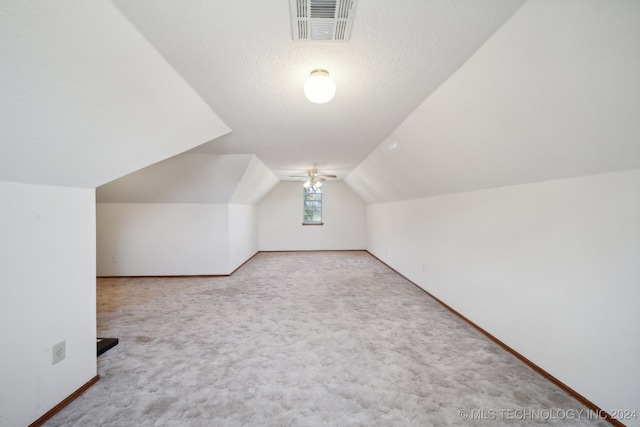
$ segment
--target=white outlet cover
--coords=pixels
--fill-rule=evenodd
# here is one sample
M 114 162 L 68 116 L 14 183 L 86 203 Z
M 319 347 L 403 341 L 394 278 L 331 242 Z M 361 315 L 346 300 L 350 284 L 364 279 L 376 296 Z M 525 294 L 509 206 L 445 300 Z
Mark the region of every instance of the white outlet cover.
M 66 341 L 62 341 L 58 343 L 53 345 L 52 350 L 52 365 L 54 365 L 64 359 L 65 359 L 66 355 Z

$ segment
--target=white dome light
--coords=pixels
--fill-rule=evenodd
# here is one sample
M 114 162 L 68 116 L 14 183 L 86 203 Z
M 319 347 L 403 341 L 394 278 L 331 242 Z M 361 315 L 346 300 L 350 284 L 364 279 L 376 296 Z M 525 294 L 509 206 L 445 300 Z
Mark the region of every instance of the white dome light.
M 311 72 L 310 77 L 305 83 L 304 90 L 305 95 L 309 101 L 316 103 L 325 103 L 331 100 L 335 96 L 336 86 L 333 80 L 329 76 L 328 70 L 317 69 Z

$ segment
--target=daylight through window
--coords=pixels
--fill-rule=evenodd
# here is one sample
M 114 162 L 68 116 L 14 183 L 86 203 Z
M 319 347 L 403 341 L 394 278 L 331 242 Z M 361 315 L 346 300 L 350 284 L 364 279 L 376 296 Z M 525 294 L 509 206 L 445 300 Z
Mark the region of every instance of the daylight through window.
M 315 188 L 311 186 L 307 188 L 303 188 L 303 224 L 322 224 L 322 192 L 321 188 Z

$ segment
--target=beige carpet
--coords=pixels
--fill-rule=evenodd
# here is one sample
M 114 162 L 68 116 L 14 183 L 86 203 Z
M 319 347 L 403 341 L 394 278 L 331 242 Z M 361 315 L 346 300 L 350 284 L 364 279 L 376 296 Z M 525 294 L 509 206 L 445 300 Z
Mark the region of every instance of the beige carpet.
M 292 252 L 284 253 L 260 253 L 230 278 L 119 278 L 98 280 L 98 336 L 120 338 L 120 344 L 98 358 L 100 381 L 44 425 L 51 426 L 403 426 L 493 425 L 609 425 L 601 420 L 588 420 L 583 406 L 365 252 Z

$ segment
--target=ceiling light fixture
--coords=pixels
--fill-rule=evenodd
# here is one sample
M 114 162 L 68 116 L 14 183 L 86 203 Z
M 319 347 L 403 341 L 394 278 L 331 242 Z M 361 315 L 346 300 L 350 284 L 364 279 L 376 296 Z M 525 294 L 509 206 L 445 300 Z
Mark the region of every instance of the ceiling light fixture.
M 317 191 L 323 185 L 321 181 L 316 178 L 310 178 L 310 179 L 306 181 L 303 185 L 304 188 L 310 189 L 314 191 Z
M 304 93 L 308 100 L 314 103 L 319 103 L 319 104 L 328 102 L 335 96 L 336 88 L 335 82 L 329 77 L 329 72 L 323 69 L 317 69 L 312 71 L 304 86 Z
M 313 191 L 318 191 L 322 186 L 322 182 L 325 178 L 325 176 L 319 176 L 316 168 L 312 169 L 308 169 L 307 172 L 308 179 L 304 182 L 303 187 L 307 189 L 311 189 Z M 328 176 L 330 175 L 325 175 Z

